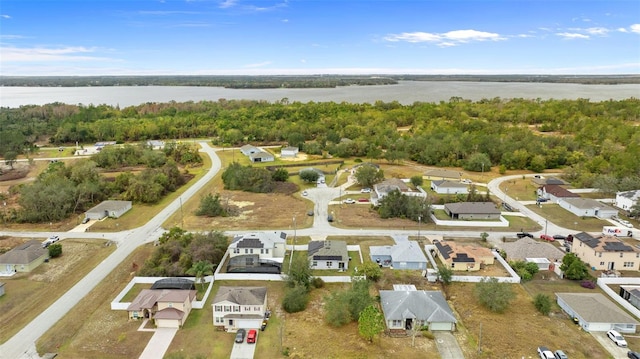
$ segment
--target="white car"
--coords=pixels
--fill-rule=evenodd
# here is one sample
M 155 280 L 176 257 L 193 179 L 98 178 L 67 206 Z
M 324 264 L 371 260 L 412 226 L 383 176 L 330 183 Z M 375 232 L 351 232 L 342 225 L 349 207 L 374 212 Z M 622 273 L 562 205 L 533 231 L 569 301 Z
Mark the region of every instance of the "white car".
M 364 188 L 359 192 L 364 193 L 370 193 L 371 191 L 371 189 L 369 188 Z
M 545 346 L 541 346 L 537 348 L 537 351 L 541 359 L 555 359 L 553 352 L 546 347 Z
M 607 335 L 617 346 L 622 347 L 627 347 L 627 343 L 623 336 L 621 334 L 614 330 L 608 330 Z
M 346 199 L 342 202 L 348 204 L 352 204 L 356 203 L 356 201 L 350 198 Z
M 302 192 L 302 196 L 307 196 L 308 194 L 308 193 L 306 190 Z
M 42 247 L 45 248 L 52 244 L 60 240 L 59 236 L 55 235 L 50 237 L 42 243 Z

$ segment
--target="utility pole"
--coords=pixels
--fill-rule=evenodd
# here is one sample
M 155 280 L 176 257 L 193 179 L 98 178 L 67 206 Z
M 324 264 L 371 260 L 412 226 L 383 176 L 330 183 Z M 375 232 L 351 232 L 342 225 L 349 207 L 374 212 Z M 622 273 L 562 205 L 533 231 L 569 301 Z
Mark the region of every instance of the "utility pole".
M 420 232 L 421 220 L 421 216 L 418 216 L 418 239 L 420 239 Z
M 290 255 L 290 260 L 289 269 L 288 271 L 290 275 L 292 263 L 292 259 L 294 254 L 296 238 L 296 218 L 297 217 L 293 216 L 294 238 L 293 243 L 293 244 Z
M 482 323 L 480 323 L 480 329 L 478 345 L 478 353 L 481 353 L 482 351 L 481 347 L 482 331 Z

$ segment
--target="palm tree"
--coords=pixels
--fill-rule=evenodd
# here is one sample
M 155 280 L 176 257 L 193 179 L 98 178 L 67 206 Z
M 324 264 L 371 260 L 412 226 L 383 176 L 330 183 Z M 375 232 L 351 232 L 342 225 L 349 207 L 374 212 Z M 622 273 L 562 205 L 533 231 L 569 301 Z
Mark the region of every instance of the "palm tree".
M 194 275 L 196 282 L 200 282 L 202 287 L 204 283 L 204 276 L 214 273 L 213 272 L 214 265 L 208 261 L 198 261 L 198 262 L 194 263 L 190 269 L 186 271 L 186 274 Z

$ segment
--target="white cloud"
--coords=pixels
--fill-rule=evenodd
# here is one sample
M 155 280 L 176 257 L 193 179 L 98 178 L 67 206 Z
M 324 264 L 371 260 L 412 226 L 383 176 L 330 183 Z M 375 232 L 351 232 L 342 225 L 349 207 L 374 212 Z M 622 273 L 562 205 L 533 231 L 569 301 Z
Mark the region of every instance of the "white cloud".
M 562 33 L 556 33 L 556 35 L 562 37 L 566 39 L 589 39 L 589 36 L 587 35 L 576 33 L 569 33 L 566 32 Z
M 114 59 L 90 56 L 86 56 L 83 54 L 93 53 L 97 50 L 95 48 L 75 47 L 66 47 L 54 49 L 50 48 L 43 48 L 39 47 L 33 48 L 3 47 L 0 50 L 3 62 L 29 62 L 52 61 L 114 61 Z
M 222 1 L 219 6 L 221 8 L 229 8 L 235 6 L 237 2 L 237 0 L 224 0 L 226 1 Z
M 0 17 L 4 19 L 11 19 L 11 16 L 5 14 L 1 14 Z
M 630 31 L 635 33 L 639 33 L 640 35 L 640 24 L 634 24 L 630 26 Z
M 588 34 L 595 35 L 605 36 L 610 30 L 606 28 L 602 27 L 593 27 L 591 28 L 584 29 Z
M 485 32 L 474 30 L 455 30 L 450 32 L 440 33 L 416 32 L 408 32 L 397 34 L 391 34 L 384 37 L 384 40 L 392 42 L 398 42 L 402 41 L 412 43 L 420 43 L 422 42 L 433 43 L 443 47 L 455 46 L 464 43 L 479 41 L 494 41 L 505 40 L 505 38 L 495 33 Z
M 247 68 L 258 68 L 270 65 L 273 62 L 269 61 L 265 61 L 265 62 L 250 64 L 245 65 L 242 67 Z

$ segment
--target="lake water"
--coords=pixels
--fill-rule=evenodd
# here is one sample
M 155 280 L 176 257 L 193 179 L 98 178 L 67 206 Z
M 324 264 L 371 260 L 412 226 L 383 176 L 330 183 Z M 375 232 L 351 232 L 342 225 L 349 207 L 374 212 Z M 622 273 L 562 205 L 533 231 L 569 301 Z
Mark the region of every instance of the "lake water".
M 228 89 L 216 87 L 160 86 L 84 87 L 0 87 L 0 106 L 13 108 L 25 105 L 41 105 L 56 102 L 71 104 L 96 105 L 104 104 L 123 107 L 152 102 L 178 102 L 227 99 L 263 100 L 273 102 L 286 98 L 291 102 L 327 102 L 372 103 L 379 100 L 386 102 L 397 101 L 403 104 L 411 104 L 415 102 L 433 102 L 448 101 L 452 96 L 475 101 L 489 98 L 566 99 L 586 98 L 592 101 L 619 100 L 633 97 L 640 98 L 640 84 L 608 85 L 591 85 L 547 83 L 513 83 L 444 81 L 440 82 L 403 81 L 396 85 L 366 86 L 352 86 L 324 89 Z

